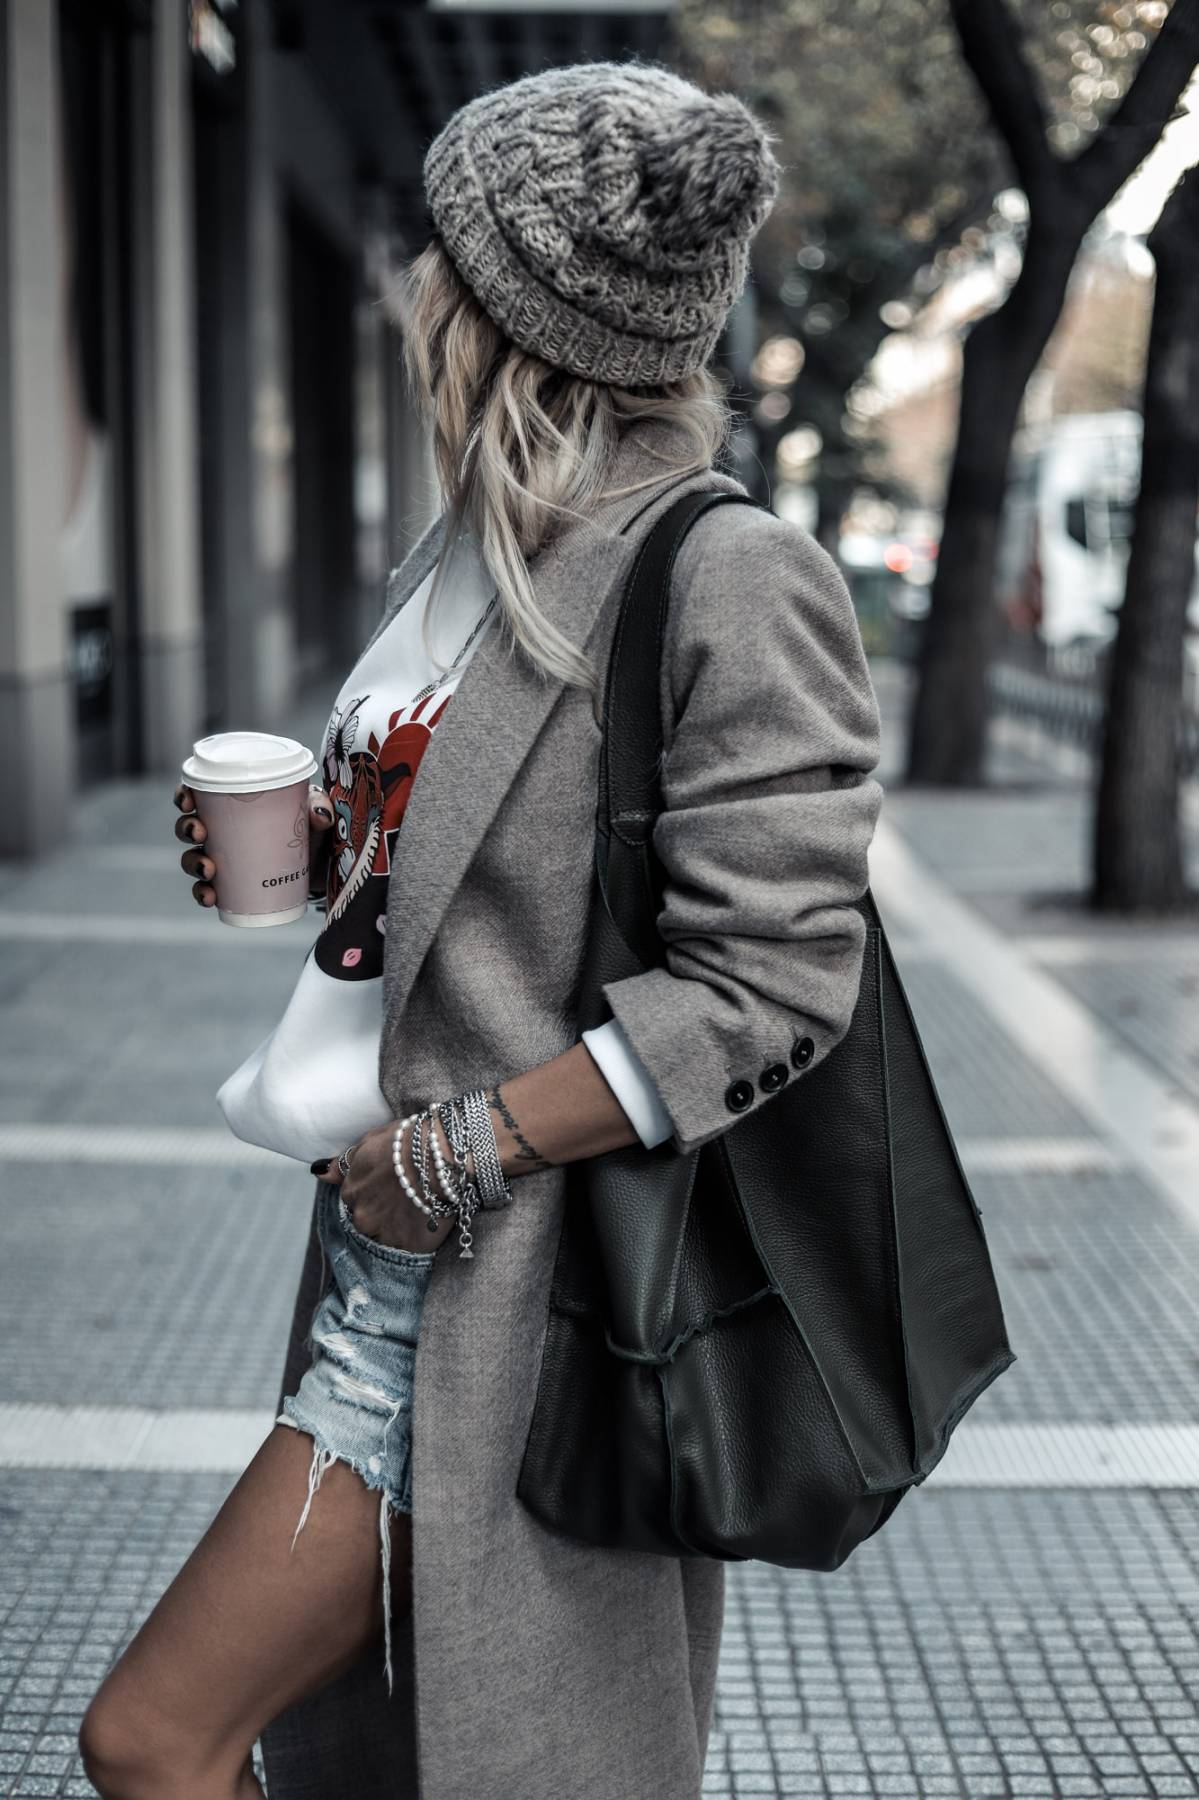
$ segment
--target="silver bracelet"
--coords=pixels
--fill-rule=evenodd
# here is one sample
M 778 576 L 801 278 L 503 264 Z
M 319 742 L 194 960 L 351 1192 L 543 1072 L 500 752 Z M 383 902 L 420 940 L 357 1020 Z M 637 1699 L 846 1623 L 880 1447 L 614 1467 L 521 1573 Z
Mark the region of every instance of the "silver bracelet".
M 454 1158 L 457 1176 L 457 1189 L 447 1190 L 456 1192 L 472 1180 L 467 1163 L 468 1139 L 465 1124 L 460 1116 L 457 1100 L 451 1099 L 438 1104 L 437 1111 Z
M 504 1175 L 489 1102 L 484 1089 L 478 1088 L 463 1093 L 462 1104 L 469 1132 L 480 1196 L 479 1206 L 489 1209 L 501 1209 L 512 1203 L 512 1191 Z
M 452 1176 L 442 1154 L 433 1118 L 430 1118 L 428 1137 L 433 1159 L 435 1176 L 442 1195 L 457 1203 L 464 1193 L 464 1182 L 456 1174 Z M 443 1114 L 443 1103 L 433 1109 L 436 1120 L 440 1122 L 449 1143 L 450 1139 Z M 460 1172 L 465 1175 L 464 1169 Z
M 418 1114 L 413 1128 L 412 1153 L 425 1202 L 430 1211 L 440 1210 L 441 1200 L 433 1191 L 426 1168 L 427 1147 L 426 1138 L 432 1139 L 431 1115 L 425 1110 Z
M 478 1204 L 477 1194 L 472 1184 L 465 1182 L 456 1197 L 438 1200 L 429 1186 L 424 1167 L 423 1126 L 432 1119 L 428 1108 L 400 1120 L 393 1134 L 393 1168 L 406 1194 L 426 1216 L 429 1231 L 436 1231 L 438 1218 L 457 1217 L 459 1229 L 460 1258 L 473 1258 L 473 1237 L 469 1225 Z M 405 1125 L 412 1125 L 414 1157 L 427 1199 L 418 1194 L 403 1168 L 403 1130 Z
M 477 1087 L 432 1108 L 423 1108 L 399 1121 L 393 1133 L 392 1158 L 394 1171 L 409 1200 L 425 1215 L 429 1231 L 435 1232 L 441 1219 L 457 1217 L 461 1258 L 474 1258 L 471 1221 L 476 1210 L 505 1208 L 514 1197 L 504 1173 L 486 1090 Z M 421 1190 L 418 1194 L 403 1165 L 404 1127 L 411 1127 L 410 1147 Z M 440 1148 L 434 1123 L 434 1113 L 442 1126 L 455 1163 L 452 1172 Z M 426 1167 L 426 1154 L 431 1154 L 435 1180 L 440 1193 L 435 1192 Z M 467 1165 L 468 1150 L 473 1156 L 473 1175 Z
M 449 1193 L 437 1173 L 437 1181 L 444 1196 L 442 1200 L 432 1191 L 425 1168 L 425 1138 L 432 1147 L 435 1165 L 448 1173 L 432 1124 L 432 1111 L 425 1107 L 412 1115 L 413 1152 L 425 1198 L 422 1202 L 403 1170 L 400 1150 L 392 1150 L 392 1159 L 404 1190 L 428 1218 L 428 1230 L 436 1231 L 435 1219 L 457 1219 L 457 1241 L 459 1245 L 459 1258 L 475 1255 L 470 1221 L 479 1209 L 479 1192 L 468 1176 Z

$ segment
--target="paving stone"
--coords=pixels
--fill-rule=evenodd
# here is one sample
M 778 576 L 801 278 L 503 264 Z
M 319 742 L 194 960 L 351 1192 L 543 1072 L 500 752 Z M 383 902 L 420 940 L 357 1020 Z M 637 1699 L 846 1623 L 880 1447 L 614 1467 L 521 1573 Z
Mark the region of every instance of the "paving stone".
M 1151 1655 L 1154 1665 L 1169 1670 L 1173 1654 L 1190 1655 L 1199 1579 L 1175 1523 L 1151 1496 L 1140 1496 L 1132 1516 L 1122 1494 L 979 1495 L 925 1490 L 907 1518 L 901 1514 L 831 1579 L 751 1565 L 732 1574 L 729 1585 L 730 1645 L 736 1692 L 730 1694 L 722 1671 L 713 1748 L 750 1792 L 839 1792 L 902 1791 L 910 1768 L 920 1793 L 1014 1791 L 1052 1766 L 1056 1782 L 1095 1792 L 1088 1770 L 1057 1765 L 1080 1744 L 1116 1753 L 1116 1771 L 1157 1765 L 1161 1781 L 1194 1784 L 1172 1745 L 1159 1734 L 1139 1732 L 1132 1747 L 1118 1730 L 1049 1732 L 1040 1746 L 1028 1730 L 995 1730 L 992 1738 L 968 1724 L 975 1708 L 946 1702 L 951 1689 L 971 1693 L 971 1666 L 1017 1634 L 1039 1647 L 987 1683 L 1021 1703 L 1020 1683 L 1055 1685 L 1055 1645 L 1075 1663 L 1082 1643 L 1094 1646 L 1109 1680 L 1123 1679 L 1122 1654 Z M 94 1593 L 72 1668 L 87 1664 L 89 1680 L 74 1680 L 75 1707 L 64 1703 L 65 1678 L 31 1671 L 43 1641 L 37 1629 L 27 1635 L 24 1668 L 13 1637 L 5 1631 L 6 1665 L 16 1676 L 30 1728 L 0 1734 L 6 1780 L 43 1774 L 52 1756 L 64 1794 L 75 1774 L 64 1731 L 64 1704 L 72 1729 L 110 1657 L 127 1638 L 203 1528 L 228 1485 L 220 1478 L 9 1472 L 0 1483 L 4 1530 L 0 1583 L 12 1619 L 28 1609 L 29 1595 L 46 1596 L 32 1611 L 53 1626 L 72 1583 L 86 1571 Z M 853 1681 L 839 1661 L 844 1625 L 873 1616 L 879 1645 L 872 1674 L 875 1691 L 917 1690 L 929 1722 L 906 1737 L 897 1717 L 867 1726 L 858 1713 Z M 794 1722 L 780 1725 L 754 1686 L 759 1668 L 778 1668 L 778 1645 L 819 1660 L 832 1674 L 819 1684 L 845 1699 L 827 1722 L 801 1694 Z M 1099 1682 L 1065 1682 L 1057 1697 L 1068 1718 L 1104 1690 Z M 1119 1558 L 1141 1563 L 1140 1619 L 1130 1616 Z M 738 1648 L 753 1648 L 760 1628 L 773 1651 L 760 1665 Z M 53 1521 L 69 1521 L 70 1550 Z M 863 1669 L 863 1649 L 853 1646 L 854 1668 Z
M 1068 1179 L 1041 1175 L 975 1176 L 972 1186 L 981 1209 L 1017 1362 L 980 1400 L 973 1416 L 1027 1422 L 1061 1419 L 1097 1423 L 1141 1419 L 1191 1423 L 1199 1417 L 1199 1396 L 1194 1347 L 1199 1326 L 1199 1283 L 1194 1279 L 1193 1233 L 1171 1208 L 1133 1175 L 1122 1173 L 1078 1176 Z
M 1194 1657 L 1199 1581 L 1195 1558 L 1196 1496 L 1110 1493 L 954 1494 L 925 1491 L 909 1519 L 897 1518 L 831 1578 L 748 1566 L 729 1581 L 729 1623 L 738 1645 L 769 1622 L 772 1644 L 786 1631 L 797 1655 L 822 1667 L 821 1691 L 842 1685 L 853 1732 L 821 1730 L 823 1718 L 799 1679 L 800 1732 L 812 1727 L 825 1774 L 875 1778 L 915 1752 L 894 1699 L 900 1689 L 939 1727 L 942 1761 L 935 1773 L 915 1765 L 920 1793 L 1050 1795 L 1070 1781 L 1080 1794 L 1101 1791 L 1090 1753 L 1103 1748 L 1122 1754 L 1134 1772 L 1154 1753 L 1175 1768 L 1176 1752 L 1159 1729 L 1149 1734 L 1136 1761 L 1112 1697 L 1125 1697 L 1139 1666 L 1185 1694 L 1180 1658 Z M 890 1699 L 891 1716 L 867 1724 L 839 1651 L 855 1621 L 873 1621 L 876 1650 L 871 1682 Z M 813 1767 L 792 1771 L 782 1742 L 773 1742 L 779 1774 L 816 1774 Z M 862 1675 L 862 1650 L 853 1644 L 854 1671 Z M 1086 1681 L 1071 1677 L 1087 1667 L 1095 1671 Z M 1032 1719 L 1046 1720 L 1039 1741 Z
M 1123 961 L 1114 951 L 1092 960 L 1053 962 L 1052 974 L 1097 1014 L 1112 1032 L 1192 1097 L 1199 1097 L 1199 939 L 1198 932 L 1189 941 L 1167 940 L 1153 956 L 1147 955 L 1141 945 Z
M 135 1124 L 225 1130 L 214 1096 L 220 1085 L 273 1027 L 295 986 L 312 934 L 305 933 L 288 952 L 274 946 L 231 949 L 222 945 L 32 940 L 5 938 L 0 931 L 0 998 L 6 1026 L 0 1049 L 0 1122 L 17 1123 Z M 213 920 L 196 921 L 215 932 L 234 930 Z M 192 906 L 185 884 L 179 907 Z M 133 1017 L 135 1029 L 117 1023 Z
M 888 788 L 886 803 L 888 817 L 917 848 L 923 862 L 954 890 L 972 898 L 983 893 L 1081 891 L 1086 875 L 1085 811 L 1079 793 L 1069 785 L 1053 780 L 1014 791 L 1000 788 L 966 793 L 936 793 Z
M 897 956 L 900 972 L 952 1131 L 960 1138 L 1088 1138 L 1093 1134 L 1089 1123 L 981 1007 L 969 989 L 938 961 Z
M 99 1405 L 270 1407 L 277 1396 L 294 1297 L 308 1231 L 314 1184 L 308 1171 L 95 1166 L 82 1181 L 77 1165 L 46 1163 L 26 1172 L 22 1204 L 5 1210 L 5 1255 L 0 1260 L 0 1342 L 6 1402 L 62 1400 Z M 29 1305 L 30 1295 L 54 1294 L 54 1305 Z M 61 1330 L 63 1316 L 73 1320 L 73 1332 Z

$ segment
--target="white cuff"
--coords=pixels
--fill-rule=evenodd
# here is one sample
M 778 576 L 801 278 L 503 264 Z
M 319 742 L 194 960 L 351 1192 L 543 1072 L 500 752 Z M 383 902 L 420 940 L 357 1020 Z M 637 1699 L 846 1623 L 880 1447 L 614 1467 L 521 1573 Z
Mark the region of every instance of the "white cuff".
M 580 1036 L 609 1084 L 645 1147 L 651 1148 L 672 1135 L 673 1126 L 654 1085 L 637 1056 L 623 1028 L 614 1017 L 600 1025 L 583 1031 Z

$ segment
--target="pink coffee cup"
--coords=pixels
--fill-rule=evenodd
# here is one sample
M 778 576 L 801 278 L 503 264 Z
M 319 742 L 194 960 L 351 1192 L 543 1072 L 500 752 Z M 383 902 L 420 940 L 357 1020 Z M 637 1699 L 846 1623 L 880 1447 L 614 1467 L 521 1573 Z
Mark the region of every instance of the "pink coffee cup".
M 307 913 L 309 898 L 309 834 L 308 791 L 319 765 L 311 752 L 295 740 L 270 733 L 231 730 L 200 739 L 182 765 L 183 780 L 195 792 L 197 813 L 206 827 L 205 849 L 214 860 L 219 919 L 226 924 L 253 928 L 295 922 Z

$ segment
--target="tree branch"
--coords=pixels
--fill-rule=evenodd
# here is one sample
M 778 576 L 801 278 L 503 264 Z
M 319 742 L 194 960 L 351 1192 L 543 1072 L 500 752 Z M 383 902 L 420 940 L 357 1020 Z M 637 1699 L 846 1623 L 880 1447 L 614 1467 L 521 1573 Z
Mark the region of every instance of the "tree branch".
M 1022 49 L 1018 25 L 1006 0 L 950 0 L 950 10 L 965 60 L 989 108 L 992 118 L 1010 153 L 1021 186 L 1028 196 L 1058 173 L 1058 160 L 1049 147 L 1046 134 L 1046 119 L 1034 77 Z
M 1199 0 L 1176 0 L 1140 65 L 1121 102 L 1090 143 L 1073 161 L 1062 166 L 1071 187 L 1091 204 L 1093 217 L 1098 215 L 1153 148 L 1173 114 L 1199 60 Z

